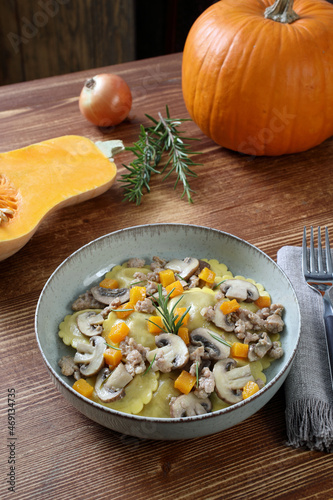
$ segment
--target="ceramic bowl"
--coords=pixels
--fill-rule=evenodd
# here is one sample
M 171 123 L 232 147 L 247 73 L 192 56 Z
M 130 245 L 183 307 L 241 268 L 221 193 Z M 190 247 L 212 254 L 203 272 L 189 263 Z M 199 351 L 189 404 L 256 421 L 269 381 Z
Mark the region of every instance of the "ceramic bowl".
M 41 293 L 36 310 L 35 324 L 37 341 L 45 363 L 58 390 L 74 407 L 90 419 L 112 430 L 141 438 L 170 440 L 194 438 L 219 432 L 237 424 L 253 415 L 269 401 L 282 385 L 291 367 L 299 340 L 300 324 L 300 314 L 297 299 L 290 281 L 276 263 L 256 247 L 230 234 L 201 226 L 176 224 L 154 224 L 133 227 L 108 234 L 95 240 L 79 249 L 65 260 L 50 277 Z M 136 255 L 150 260 L 155 254 L 165 258 L 194 256 L 218 259 L 227 265 L 232 273 L 250 277 L 263 284 L 270 293 L 274 302 L 284 304 L 286 308 L 284 316 L 285 329 L 281 337 L 285 353 L 283 357 L 275 362 L 266 370 L 267 382 L 264 388 L 250 398 L 225 409 L 199 416 L 171 419 L 150 418 L 127 414 L 110 409 L 89 400 L 72 389 L 70 380 L 61 374 L 57 361 L 64 355 L 74 352 L 58 338 L 58 326 L 66 314 L 71 314 L 71 304 L 76 297 L 98 282 L 114 265 L 118 265 Z

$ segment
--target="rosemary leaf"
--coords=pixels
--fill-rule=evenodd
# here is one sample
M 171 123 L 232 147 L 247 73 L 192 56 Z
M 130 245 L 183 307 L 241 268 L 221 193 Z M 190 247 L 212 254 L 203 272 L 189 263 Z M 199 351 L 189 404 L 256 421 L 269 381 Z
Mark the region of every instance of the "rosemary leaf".
M 159 121 L 146 113 L 146 117 L 154 124 L 149 127 L 140 126 L 139 140 L 130 147 L 126 147 L 125 149 L 132 152 L 136 158 L 128 165 L 122 165 L 130 172 L 123 175 L 120 180 L 124 185 L 124 201 L 134 202 L 140 206 L 145 189 L 149 194 L 151 175 L 154 173 L 166 173 L 161 181 L 165 181 L 172 173 L 176 173 L 176 179 L 174 185 L 174 190 L 180 182 L 183 187 L 182 198 L 186 195 L 189 202 L 193 203 L 191 194 L 194 193 L 189 184 L 189 178 L 198 176 L 191 168 L 200 164 L 190 158 L 191 155 L 200 153 L 191 150 L 188 142 L 196 139 L 188 137 L 184 137 L 183 132 L 178 128 L 184 121 L 192 121 L 189 119 L 172 119 L 167 105 L 166 108 L 166 117 L 163 117 L 161 113 L 158 113 Z M 157 168 L 161 160 L 166 157 L 166 161 L 159 171 Z
M 198 389 L 199 385 L 199 363 L 200 362 L 196 361 L 196 386 Z
M 164 324 L 165 328 L 164 331 L 168 333 L 178 334 L 178 329 L 182 326 L 184 319 L 186 315 L 190 309 L 190 305 L 186 310 L 180 317 L 175 313 L 175 309 L 178 304 L 182 299 L 182 296 L 177 300 L 169 312 L 168 303 L 171 295 L 174 289 L 171 290 L 165 297 L 163 296 L 162 285 L 158 283 L 158 297 L 152 296 L 157 305 L 156 309 L 158 310 L 163 319 Z M 147 320 L 154 324 L 152 320 Z
M 142 374 L 145 375 L 151 370 L 149 369 L 151 369 L 156 357 L 156 354 L 158 353 L 155 353 L 153 358 L 151 362 L 144 373 Z
M 107 343 L 106 341 L 105 343 L 108 347 L 116 350 L 121 351 L 121 349 L 112 345 Z
M 212 337 L 216 340 L 225 345 L 229 347 L 231 347 L 231 343 L 230 343 L 226 341 L 220 337 L 215 335 L 210 332 L 209 332 Z

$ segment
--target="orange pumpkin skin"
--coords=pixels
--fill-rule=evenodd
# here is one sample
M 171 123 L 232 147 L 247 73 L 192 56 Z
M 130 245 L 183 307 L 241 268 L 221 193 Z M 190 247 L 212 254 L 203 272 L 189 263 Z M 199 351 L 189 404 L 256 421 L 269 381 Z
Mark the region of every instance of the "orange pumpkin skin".
M 212 5 L 196 20 L 189 33 L 184 48 L 182 68 L 182 87 L 184 100 L 190 116 L 203 132 L 221 146 L 249 155 L 269 155 L 273 156 L 304 151 L 321 143 L 333 134 L 333 5 L 323 0 L 295 0 L 293 9 L 301 17 L 289 25 L 264 18 L 264 11 L 274 2 L 267 0 L 223 0 Z

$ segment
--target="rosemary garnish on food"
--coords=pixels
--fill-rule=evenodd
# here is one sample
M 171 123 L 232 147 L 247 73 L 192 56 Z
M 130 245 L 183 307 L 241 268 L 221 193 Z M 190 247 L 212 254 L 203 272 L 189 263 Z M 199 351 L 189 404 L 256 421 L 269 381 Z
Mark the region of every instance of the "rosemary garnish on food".
M 161 329 L 167 333 L 171 333 L 178 334 L 178 329 L 182 326 L 184 319 L 189 311 L 190 309 L 190 305 L 186 310 L 179 318 L 178 314 L 175 314 L 175 310 L 178 304 L 182 300 L 182 296 L 177 300 L 169 312 L 168 306 L 168 302 L 172 293 L 174 289 L 170 290 L 170 291 L 165 297 L 163 294 L 162 285 L 158 283 L 158 295 L 151 296 L 153 300 L 157 303 L 156 309 L 159 312 L 163 319 L 164 327 L 166 327 Z M 161 328 L 161 327 L 152 321 L 153 320 L 148 319 L 148 321 Z
M 197 140 L 195 139 L 183 136 L 183 132 L 178 129 L 182 122 L 191 121 L 188 119 L 171 119 L 168 107 L 166 107 L 166 118 L 160 112 L 158 113 L 159 121 L 147 114 L 146 117 L 153 122 L 153 126 L 144 128 L 141 124 L 139 138 L 132 147 L 126 147 L 125 149 L 132 152 L 136 157 L 129 165 L 122 165 L 130 172 L 121 176 L 121 180 L 124 184 L 124 200 L 137 203 L 135 205 L 140 205 L 144 189 L 148 192 L 150 191 L 150 181 L 152 173 L 164 174 L 163 181 L 169 177 L 173 172 L 177 175 L 174 187 L 175 190 L 180 181 L 183 186 L 182 198 L 186 195 L 189 202 L 193 202 L 191 195 L 194 191 L 190 187 L 188 177 L 197 177 L 197 174 L 191 169 L 195 166 L 200 164 L 194 162 L 189 156 L 195 154 L 201 154 L 191 150 L 189 145 L 186 141 Z M 157 169 L 162 159 L 166 158 L 166 162 L 162 166 L 160 170 Z
M 157 353 L 155 353 L 153 358 L 151 362 L 143 374 L 144 375 L 145 375 L 149 372 L 152 367 L 156 357 Z
M 211 333 L 212 332 L 209 332 L 212 337 L 216 340 L 225 345 L 229 347 L 231 347 L 231 343 L 230 343 L 226 341 L 220 337 Z
M 121 351 L 121 349 L 117 347 L 106 342 L 105 343 L 108 347 L 113 349 L 116 350 Z
M 198 389 L 199 385 L 199 363 L 200 362 L 196 361 L 196 368 L 195 366 L 196 372 L 196 386 Z

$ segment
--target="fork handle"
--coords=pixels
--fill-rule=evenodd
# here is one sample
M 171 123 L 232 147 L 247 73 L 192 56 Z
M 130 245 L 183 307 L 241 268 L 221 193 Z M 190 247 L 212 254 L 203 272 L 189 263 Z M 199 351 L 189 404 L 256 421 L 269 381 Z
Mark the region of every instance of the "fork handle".
M 328 315 L 324 318 L 325 322 L 326 336 L 329 359 L 329 361 L 330 369 L 332 382 L 333 384 L 333 315 Z

